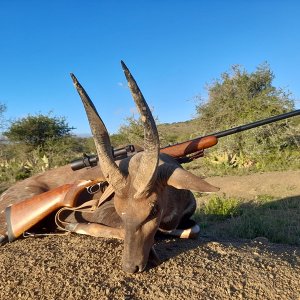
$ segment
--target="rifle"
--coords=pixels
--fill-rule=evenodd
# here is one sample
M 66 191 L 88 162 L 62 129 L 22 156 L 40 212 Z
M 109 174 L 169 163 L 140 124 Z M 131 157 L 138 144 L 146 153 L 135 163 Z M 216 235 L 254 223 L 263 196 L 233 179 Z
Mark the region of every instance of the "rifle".
M 10 242 L 19 237 L 24 232 L 42 220 L 51 213 L 62 207 L 74 207 L 77 199 L 81 192 L 86 188 L 91 188 L 94 193 L 94 188 L 100 181 L 95 181 L 83 180 L 72 184 L 66 184 L 44 193 L 34 196 L 16 204 L 14 204 L 6 208 L 6 218 L 8 229 L 8 238 Z M 203 156 L 203 150 L 213 146 L 217 144 L 219 138 L 223 137 L 264 125 L 295 116 L 300 115 L 300 109 L 272 117 L 219 132 L 165 147 L 160 149 L 160 153 L 164 153 L 173 157 L 180 163 L 185 163 Z M 96 155 L 90 156 L 84 155 L 83 159 L 76 160 L 71 163 L 71 168 L 75 171 L 85 167 L 93 167 L 97 165 L 98 159 Z M 123 159 L 143 150 L 132 145 L 128 146 L 114 150 L 112 149 L 115 160 Z M 23 217 L 24 211 L 28 211 L 29 207 L 31 209 L 26 218 Z
M 9 206 L 5 209 L 7 228 L 7 234 L 9 242 L 13 241 L 27 230 L 37 224 L 50 214 L 62 207 L 74 207 L 77 200 L 84 188 L 88 188 L 96 186 L 101 180 L 80 180 L 72 184 L 66 184 L 46 192 L 39 194 L 15 204 Z M 24 218 L 24 212 L 26 212 L 26 218 Z M 94 189 L 92 192 L 96 192 Z
M 160 149 L 160 153 L 164 153 L 169 155 L 176 159 L 180 163 L 186 163 L 203 156 L 203 150 L 214 146 L 218 143 L 218 139 L 227 136 L 258 127 L 275 122 L 285 119 L 300 115 L 300 109 L 293 111 L 257 121 L 247 124 L 243 125 L 219 132 L 207 135 L 183 142 L 167 146 Z M 97 155 L 89 156 L 85 154 L 83 159 L 77 159 L 71 163 L 71 168 L 75 171 L 85 167 L 93 167 L 97 165 L 98 159 Z M 138 152 L 142 151 L 142 149 L 136 150 L 134 145 L 129 145 L 127 146 L 116 150 L 112 149 L 115 160 L 122 159 L 133 155 Z

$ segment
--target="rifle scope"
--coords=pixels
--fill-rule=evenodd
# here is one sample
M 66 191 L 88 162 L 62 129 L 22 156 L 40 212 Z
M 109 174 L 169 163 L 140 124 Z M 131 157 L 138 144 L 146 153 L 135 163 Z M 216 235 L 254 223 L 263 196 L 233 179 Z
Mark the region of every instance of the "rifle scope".
M 91 155 L 83 154 L 83 157 L 75 160 L 71 162 L 71 169 L 74 171 L 81 169 L 85 167 L 93 167 L 97 165 L 98 161 L 98 156 L 96 155 Z M 115 149 L 112 148 L 112 153 L 113 157 L 115 160 L 119 160 L 135 154 L 136 150 L 134 146 L 135 145 L 127 145 L 126 147 Z

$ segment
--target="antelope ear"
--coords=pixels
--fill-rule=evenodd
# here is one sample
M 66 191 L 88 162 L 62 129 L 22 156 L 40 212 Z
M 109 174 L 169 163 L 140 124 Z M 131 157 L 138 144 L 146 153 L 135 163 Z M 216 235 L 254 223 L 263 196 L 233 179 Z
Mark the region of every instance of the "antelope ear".
M 207 182 L 199 177 L 185 170 L 177 167 L 167 181 L 167 184 L 174 187 L 178 189 L 185 189 L 190 190 L 196 192 L 215 192 L 219 191 L 219 188 L 212 185 Z

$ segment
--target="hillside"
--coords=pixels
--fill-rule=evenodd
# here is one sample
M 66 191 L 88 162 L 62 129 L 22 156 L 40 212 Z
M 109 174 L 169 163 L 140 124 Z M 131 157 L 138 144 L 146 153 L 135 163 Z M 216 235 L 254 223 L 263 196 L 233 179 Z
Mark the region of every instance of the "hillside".
M 158 124 L 158 130 L 161 135 L 164 136 L 168 137 L 170 139 L 174 140 L 174 142 L 180 142 L 194 138 L 200 136 L 201 130 L 199 127 L 198 122 L 196 119 L 192 119 L 187 121 L 181 122 L 168 123 Z

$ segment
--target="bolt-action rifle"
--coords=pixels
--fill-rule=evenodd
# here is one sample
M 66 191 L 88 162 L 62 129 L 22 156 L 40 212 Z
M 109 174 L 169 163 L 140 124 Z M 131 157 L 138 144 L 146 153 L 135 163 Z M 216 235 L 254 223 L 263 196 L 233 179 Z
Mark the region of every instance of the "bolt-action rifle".
M 71 184 L 66 184 L 41 194 L 34 196 L 16 204 L 10 206 L 6 208 L 6 218 L 8 230 L 8 237 L 11 242 L 23 233 L 42 220 L 48 215 L 62 207 L 72 207 L 76 205 L 76 199 L 84 189 L 88 188 L 92 190 L 97 189 L 97 181 L 89 181 L 89 179 Z M 300 109 L 294 111 L 233 128 L 223 131 L 208 135 L 165 147 L 160 149 L 160 153 L 164 153 L 173 157 L 180 163 L 186 163 L 202 156 L 204 150 L 217 144 L 220 138 L 267 124 L 295 116 L 300 115 Z M 97 165 L 98 161 L 97 156 L 90 156 L 86 155 L 82 158 L 71 162 L 71 168 L 75 171 L 85 167 L 91 168 Z M 132 145 L 129 145 L 123 148 L 112 150 L 115 160 L 123 159 L 143 150 Z M 24 212 L 30 210 L 25 219 Z
M 169 155 L 173 157 L 180 163 L 186 163 L 203 156 L 203 150 L 216 145 L 218 143 L 218 139 L 227 136 L 275 122 L 285 119 L 300 115 L 300 109 L 294 111 L 278 115 L 243 125 L 219 132 L 200 137 L 194 139 L 179 143 L 171 145 L 165 147 L 160 149 L 160 153 L 164 153 Z M 99 158 L 95 155 L 92 156 L 84 155 L 84 157 L 80 159 L 76 160 L 71 163 L 71 168 L 75 171 L 85 167 L 92 167 L 96 166 Z M 137 150 L 134 145 L 130 145 L 119 149 L 113 150 L 113 155 L 116 160 L 122 159 L 126 157 L 134 155 L 138 152 L 142 151 L 142 149 Z

